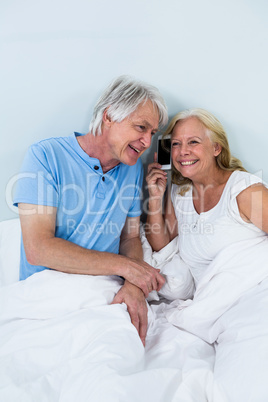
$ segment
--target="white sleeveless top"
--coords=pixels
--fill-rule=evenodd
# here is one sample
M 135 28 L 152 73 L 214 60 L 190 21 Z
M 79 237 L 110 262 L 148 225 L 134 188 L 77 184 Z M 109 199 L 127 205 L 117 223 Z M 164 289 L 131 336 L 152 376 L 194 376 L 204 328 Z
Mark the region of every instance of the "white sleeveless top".
M 179 243 L 179 249 L 181 257 L 190 266 L 191 272 L 197 284 L 199 282 L 210 262 L 214 259 L 218 252 L 225 247 L 241 240 L 254 239 L 261 236 L 266 236 L 266 233 L 250 223 L 246 223 L 241 217 L 239 212 L 236 198 L 239 193 L 251 185 L 258 183 L 263 183 L 261 179 L 246 172 L 234 171 L 229 178 L 226 184 L 220 199 L 216 206 L 209 211 L 198 214 L 194 207 L 192 195 L 192 186 L 184 196 L 178 195 L 179 187 L 173 183 L 171 190 L 171 197 L 178 223 Z

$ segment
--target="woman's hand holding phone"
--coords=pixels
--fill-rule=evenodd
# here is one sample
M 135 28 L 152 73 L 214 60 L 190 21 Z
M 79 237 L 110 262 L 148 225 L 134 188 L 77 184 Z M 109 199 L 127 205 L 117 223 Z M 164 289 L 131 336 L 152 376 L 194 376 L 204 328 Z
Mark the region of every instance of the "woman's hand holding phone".
M 148 168 L 148 172 L 146 178 L 146 180 L 148 187 L 149 194 L 151 201 L 156 200 L 162 199 L 164 195 L 166 189 L 167 181 L 167 172 L 166 172 L 162 169 L 162 165 L 157 162 L 157 153 L 155 153 L 154 156 L 154 162 L 149 165 Z

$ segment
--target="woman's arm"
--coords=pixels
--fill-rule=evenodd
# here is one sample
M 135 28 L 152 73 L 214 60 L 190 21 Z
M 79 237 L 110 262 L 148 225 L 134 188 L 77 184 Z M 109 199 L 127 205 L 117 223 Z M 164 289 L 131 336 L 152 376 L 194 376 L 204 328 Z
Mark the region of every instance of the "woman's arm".
M 158 251 L 168 244 L 177 234 L 177 222 L 173 206 L 171 201 L 170 192 L 168 192 L 167 200 L 164 207 L 165 211 L 163 214 L 163 200 L 166 188 L 167 180 L 167 173 L 161 170 L 161 165 L 156 162 L 149 165 L 146 180 L 148 185 L 149 197 L 147 216 L 147 220 L 145 230 L 146 236 L 153 250 Z
M 262 230 L 268 233 L 268 189 L 261 184 L 257 184 L 249 187 L 241 192 L 237 197 L 237 202 L 240 214 L 243 220 L 253 223 L 257 227 Z

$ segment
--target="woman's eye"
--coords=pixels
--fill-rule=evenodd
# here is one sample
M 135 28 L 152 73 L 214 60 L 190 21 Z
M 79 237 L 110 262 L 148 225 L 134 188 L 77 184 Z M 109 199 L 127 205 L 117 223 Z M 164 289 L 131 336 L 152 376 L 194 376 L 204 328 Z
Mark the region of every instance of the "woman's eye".
M 180 145 L 179 144 L 178 142 L 173 142 L 171 146 L 172 146 L 172 148 Z
M 199 143 L 195 140 L 193 140 L 189 142 L 191 143 L 189 144 L 195 144 Z

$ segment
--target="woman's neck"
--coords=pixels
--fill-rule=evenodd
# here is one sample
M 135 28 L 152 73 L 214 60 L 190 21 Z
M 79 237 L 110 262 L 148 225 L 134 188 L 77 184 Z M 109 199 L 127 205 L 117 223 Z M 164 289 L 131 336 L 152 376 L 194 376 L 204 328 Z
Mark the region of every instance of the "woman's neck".
M 232 172 L 226 171 L 221 170 L 218 174 L 213 177 L 208 177 L 205 181 L 201 182 L 193 182 L 193 201 L 195 208 L 198 213 L 205 212 L 211 209 L 216 206 L 219 201 L 224 190 L 226 184 Z

